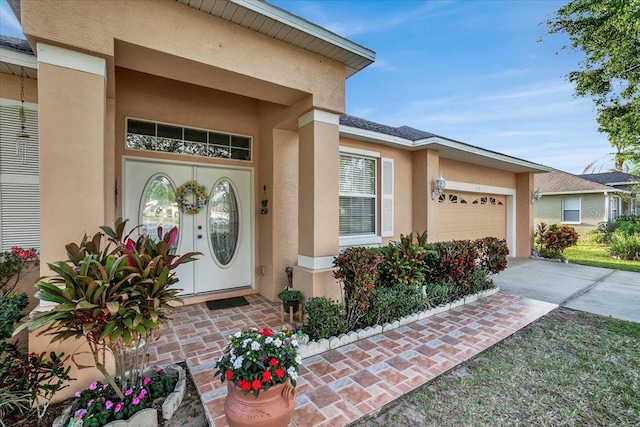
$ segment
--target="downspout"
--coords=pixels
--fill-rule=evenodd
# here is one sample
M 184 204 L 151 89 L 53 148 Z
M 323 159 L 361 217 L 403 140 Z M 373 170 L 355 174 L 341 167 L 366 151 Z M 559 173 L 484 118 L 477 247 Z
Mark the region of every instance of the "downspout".
M 605 203 L 605 219 L 604 217 L 605 222 L 609 222 L 609 201 L 608 192 L 605 191 L 604 193 Z

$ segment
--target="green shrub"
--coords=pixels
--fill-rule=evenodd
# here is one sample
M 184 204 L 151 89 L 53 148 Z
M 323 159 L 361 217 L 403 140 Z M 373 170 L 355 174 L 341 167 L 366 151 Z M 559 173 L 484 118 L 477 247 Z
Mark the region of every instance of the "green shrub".
M 473 244 L 476 248 L 478 256 L 477 262 L 479 268 L 489 275 L 497 274 L 504 270 L 507 266 L 507 257 L 509 253 L 508 247 L 505 239 L 500 239 L 493 237 L 486 237 L 484 238 L 475 240 Z
M 363 320 L 364 326 L 381 325 L 385 323 L 390 323 L 402 317 L 407 316 L 424 309 L 427 305 L 427 300 L 425 295 L 422 294 L 422 287 L 401 285 L 386 287 L 379 287 L 374 289 L 371 295 L 371 304 Z
M 573 227 L 566 225 L 553 224 L 549 225 L 544 223 L 540 223 L 537 228 L 535 235 L 535 244 L 541 256 L 548 258 L 562 258 L 562 252 L 568 247 L 576 245 L 578 240 L 579 235 Z
M 420 286 L 424 284 L 425 278 L 428 273 L 428 269 L 425 263 L 425 259 L 428 251 L 426 247 L 427 234 L 426 231 L 416 235 L 418 241 L 414 243 L 413 232 L 406 236 L 401 235 L 400 242 L 390 242 L 387 247 L 381 249 L 382 257 L 382 261 L 378 264 L 378 268 L 380 275 L 379 283 L 385 286 L 392 286 L 397 284 L 411 286 Z
M 494 287 L 492 280 L 484 269 L 476 267 L 473 272 L 470 279 L 469 286 L 469 294 L 477 293 Z
M 446 242 L 440 242 L 430 245 L 434 252 L 427 255 L 427 265 L 431 272 L 430 281 L 439 284 L 448 284 L 453 286 L 452 292 L 450 297 L 455 300 L 469 293 L 469 284 L 475 268 L 478 255 L 477 248 L 468 240 L 457 240 Z
M 429 307 L 436 307 L 440 305 L 443 305 L 452 301 L 452 296 L 454 293 L 454 287 L 452 284 L 444 283 L 430 283 L 425 286 L 426 299 Z
M 584 242 L 594 244 L 606 244 L 608 241 L 608 237 L 605 231 L 600 229 L 599 225 L 596 229 L 586 231 L 582 239 Z
M 619 229 L 611 234 L 610 242 L 609 244 L 612 255 L 620 257 L 621 259 L 630 260 L 640 260 L 640 233 L 634 234 L 626 234 L 623 230 Z
M 341 281 L 343 285 L 346 319 L 349 329 L 355 329 L 369 307 L 369 298 L 379 277 L 377 266 L 382 259 L 381 255 L 377 249 L 370 249 L 362 247 L 348 247 L 342 251 L 334 260 L 333 264 L 337 268 L 333 273 L 333 277 Z
M 345 333 L 349 331 L 348 325 L 345 316 L 343 305 L 324 297 L 315 297 L 309 299 L 305 305 L 305 310 L 308 316 L 307 321 L 303 328 L 304 332 L 313 340 L 325 339 Z
M 6 344 L 5 340 L 9 339 L 12 335 L 16 324 L 27 314 L 24 311 L 28 305 L 28 297 L 26 293 L 19 294 L 14 292 L 6 296 L 0 294 L 0 354 L 2 354 Z

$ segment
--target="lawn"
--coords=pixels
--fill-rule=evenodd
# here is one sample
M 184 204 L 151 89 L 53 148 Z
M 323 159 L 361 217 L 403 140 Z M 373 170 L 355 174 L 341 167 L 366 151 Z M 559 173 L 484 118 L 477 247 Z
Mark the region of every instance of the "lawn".
M 640 272 L 640 261 L 633 261 L 617 259 L 610 256 L 606 245 L 584 243 L 579 241 L 578 245 L 569 248 L 564 251 L 565 257 L 572 263 L 614 269 L 637 272 Z
M 393 402 L 381 410 L 353 424 L 358 427 L 389 426 L 612 426 L 638 426 L 640 416 L 640 324 L 618 320 L 560 308 L 478 356 L 412 393 Z

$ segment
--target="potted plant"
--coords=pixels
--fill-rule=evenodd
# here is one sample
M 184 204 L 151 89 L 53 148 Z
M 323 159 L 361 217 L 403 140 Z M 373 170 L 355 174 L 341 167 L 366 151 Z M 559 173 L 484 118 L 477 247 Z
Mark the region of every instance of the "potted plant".
M 96 368 L 103 374 L 114 402 L 124 402 L 133 392 L 139 397 L 146 361 L 145 355 L 150 341 L 155 339 L 173 311 L 172 303 L 182 301 L 177 296 L 180 290 L 173 286 L 179 281 L 174 271 L 179 265 L 193 261 L 198 253 L 190 252 L 181 256 L 175 254 L 173 247 L 178 235 L 177 227 L 165 233 L 160 226 L 157 231 L 157 239 L 143 234 L 135 240 L 124 234 L 126 221 L 117 220 L 115 230 L 107 226 L 101 227 L 104 233 L 98 233 L 91 237 L 85 236 L 79 244 L 71 243 L 66 245 L 68 260 L 48 264 L 54 275 L 42 278 L 34 285 L 38 290 L 36 296 L 41 300 L 56 303 L 50 310 L 34 313 L 30 319 L 18 328 L 42 329 L 37 335 L 52 334 L 52 342 L 70 339 L 86 340 Z M 112 356 L 115 360 L 115 376 L 106 371 L 107 358 Z M 107 243 L 102 244 L 106 233 Z M 132 405 L 140 408 L 144 405 Z
M 304 297 L 301 291 L 290 288 L 292 287 L 287 286 L 276 295 L 283 303 L 285 313 L 289 313 L 291 307 L 294 313 L 298 312 L 299 307 L 299 303 L 302 302 Z
M 254 425 L 287 426 L 292 415 L 295 404 L 295 389 L 301 358 L 298 353 L 298 342 L 290 331 L 275 332 L 267 328 L 260 330 L 254 328 L 236 332 L 227 344 L 223 356 L 217 361 L 215 377 L 219 375 L 223 384 L 226 380 L 228 392 L 225 402 L 225 414 L 230 427 Z

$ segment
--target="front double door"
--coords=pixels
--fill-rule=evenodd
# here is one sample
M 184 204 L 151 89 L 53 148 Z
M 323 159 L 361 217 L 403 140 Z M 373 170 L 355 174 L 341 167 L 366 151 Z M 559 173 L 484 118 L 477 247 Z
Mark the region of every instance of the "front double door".
M 129 229 L 141 224 L 135 235 L 143 233 L 156 237 L 159 225 L 165 232 L 176 226 L 180 232 L 175 251 L 180 254 L 192 251 L 201 252 L 198 261 L 180 266 L 177 271 L 183 295 L 208 293 L 254 287 L 254 268 L 252 170 L 159 162 L 126 158 L 123 167 L 123 218 L 129 219 Z M 176 189 L 190 180 L 205 188 L 208 200 L 200 205 L 195 213 L 188 213 L 184 206 L 179 206 L 176 196 Z M 185 203 L 198 203 L 193 194 L 186 194 Z

